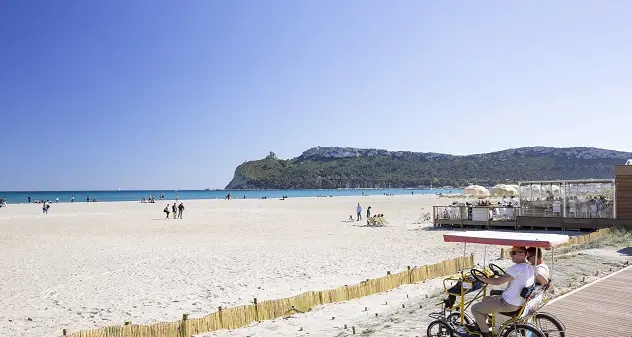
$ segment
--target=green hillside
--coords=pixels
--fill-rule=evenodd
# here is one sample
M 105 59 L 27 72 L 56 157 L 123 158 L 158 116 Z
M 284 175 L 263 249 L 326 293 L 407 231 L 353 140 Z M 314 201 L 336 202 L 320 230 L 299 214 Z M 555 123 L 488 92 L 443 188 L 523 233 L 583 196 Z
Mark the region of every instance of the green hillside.
M 278 159 L 272 154 L 264 159 L 245 162 L 236 168 L 233 180 L 227 185 L 226 189 L 299 189 L 361 187 L 396 187 L 401 188 L 425 186 L 463 186 L 471 183 L 485 185 L 491 185 L 505 181 L 607 178 L 614 178 L 614 165 L 625 163 L 626 158 L 632 158 L 631 153 L 591 148 L 552 148 L 539 147 L 506 150 L 492 153 L 461 156 L 432 153 L 394 152 L 383 150 L 344 148 L 315 148 L 307 151 L 297 158 L 286 160 Z

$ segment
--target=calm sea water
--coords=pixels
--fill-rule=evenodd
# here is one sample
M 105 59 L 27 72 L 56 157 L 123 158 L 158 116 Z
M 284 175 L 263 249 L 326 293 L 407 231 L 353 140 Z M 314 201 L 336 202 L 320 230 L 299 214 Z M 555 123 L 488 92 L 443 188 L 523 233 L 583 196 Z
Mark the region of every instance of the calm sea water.
M 351 196 L 370 195 L 385 195 L 383 194 L 406 195 L 415 194 L 462 193 L 464 189 L 436 189 L 430 190 L 390 189 L 355 189 L 351 190 L 269 190 L 243 191 L 215 190 L 211 191 L 201 190 L 182 190 L 178 191 L 170 190 L 107 191 L 34 191 L 6 192 L 0 191 L 0 198 L 5 197 L 9 203 L 27 203 L 29 195 L 33 200 L 46 200 L 55 201 L 58 197 L 60 202 L 69 202 L 74 194 L 75 202 L 86 202 L 87 196 L 100 202 L 127 201 L 139 201 L 144 197 L 154 196 L 158 201 L 160 193 L 164 195 L 166 200 L 173 200 L 177 196 L 180 200 L 195 199 L 223 199 L 229 192 L 233 198 L 259 199 L 263 197 L 278 198 L 283 196 L 296 197 L 339 196 Z

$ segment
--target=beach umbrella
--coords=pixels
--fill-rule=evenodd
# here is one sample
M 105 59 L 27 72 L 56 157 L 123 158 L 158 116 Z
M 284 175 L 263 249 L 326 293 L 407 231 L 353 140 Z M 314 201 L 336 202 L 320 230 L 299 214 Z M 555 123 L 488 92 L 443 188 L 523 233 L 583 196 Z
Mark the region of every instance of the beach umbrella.
M 464 189 L 464 195 L 470 196 L 485 197 L 489 196 L 490 194 L 489 190 L 481 186 L 477 185 L 470 185 Z
M 498 185 L 496 185 L 490 189 L 490 192 L 495 195 L 512 196 L 516 196 L 519 194 L 518 191 L 518 186 L 516 185 L 496 184 Z

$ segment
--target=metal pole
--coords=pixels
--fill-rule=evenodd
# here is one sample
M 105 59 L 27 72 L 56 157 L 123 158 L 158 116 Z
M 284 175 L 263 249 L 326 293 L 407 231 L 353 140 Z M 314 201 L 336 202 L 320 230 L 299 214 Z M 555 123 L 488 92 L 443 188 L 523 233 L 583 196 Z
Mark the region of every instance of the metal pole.
M 518 197 L 519 206 L 521 207 L 518 207 L 518 212 L 517 216 L 520 216 L 522 212 L 521 211 L 523 203 L 522 201 L 521 194 L 521 184 L 519 181 L 518 195 L 519 199 Z
M 551 247 L 551 268 L 549 274 L 549 280 L 553 279 L 552 278 L 553 273 L 554 255 L 554 247 Z
M 565 218 L 567 217 L 566 202 L 566 182 L 562 183 L 564 184 L 560 184 L 563 186 L 562 192 L 563 204 L 563 218 Z
M 617 181 L 613 182 L 613 219 L 617 219 L 617 207 L 616 186 L 616 182 Z

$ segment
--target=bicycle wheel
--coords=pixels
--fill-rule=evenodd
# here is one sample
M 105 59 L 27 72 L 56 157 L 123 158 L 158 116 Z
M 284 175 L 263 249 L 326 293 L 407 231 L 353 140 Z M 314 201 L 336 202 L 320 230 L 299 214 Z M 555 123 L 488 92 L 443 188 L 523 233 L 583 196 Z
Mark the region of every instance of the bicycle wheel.
M 447 316 L 447 321 L 455 324 L 456 325 L 460 325 L 460 313 L 458 312 L 454 312 Z M 468 324 L 473 324 L 474 322 L 473 318 L 468 315 L 469 314 L 464 314 L 464 323 L 470 325 Z
M 543 332 L 545 337 L 566 337 L 565 328 L 564 324 L 555 316 L 552 314 L 544 312 L 537 312 L 533 317 L 534 324 Z
M 508 327 L 503 330 L 501 337 L 546 337 L 538 328 L 533 325 L 529 324 L 516 324 Z
M 427 337 L 456 337 L 451 327 L 447 323 L 442 320 L 436 320 L 431 322 L 427 329 Z

